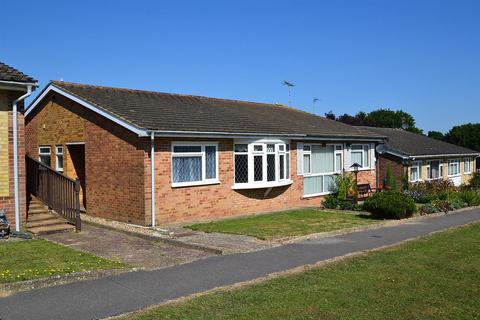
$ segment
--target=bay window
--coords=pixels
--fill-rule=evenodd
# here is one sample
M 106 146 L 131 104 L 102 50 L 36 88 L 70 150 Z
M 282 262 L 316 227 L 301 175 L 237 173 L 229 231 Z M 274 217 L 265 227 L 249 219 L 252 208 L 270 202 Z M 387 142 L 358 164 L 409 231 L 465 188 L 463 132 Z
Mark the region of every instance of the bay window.
M 453 159 L 455 160 L 448 160 L 448 175 L 451 176 L 459 175 L 460 173 L 460 161 L 457 159 Z
M 343 150 L 342 145 L 330 145 L 311 144 L 303 146 L 303 164 L 304 186 L 304 196 L 312 196 L 326 194 L 335 191 L 335 177 L 342 172 L 343 166 Z
M 278 141 L 258 140 L 260 141 L 242 143 L 238 140 L 234 145 L 234 155 L 235 167 L 234 179 L 235 183 L 233 189 L 272 187 L 291 183 L 290 176 L 290 144 Z
M 421 173 L 422 161 L 413 161 L 410 170 L 410 182 L 414 182 L 422 180 L 421 179 Z
M 196 185 L 215 183 L 218 183 L 218 157 L 217 153 L 218 145 L 215 143 L 172 143 L 172 186 L 176 187 Z

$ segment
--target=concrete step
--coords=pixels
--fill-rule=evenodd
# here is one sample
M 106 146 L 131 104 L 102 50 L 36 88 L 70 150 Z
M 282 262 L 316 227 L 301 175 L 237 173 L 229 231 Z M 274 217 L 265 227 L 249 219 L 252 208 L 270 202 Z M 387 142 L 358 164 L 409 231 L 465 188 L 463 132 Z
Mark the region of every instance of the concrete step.
M 27 228 L 28 231 L 36 235 L 43 235 L 55 233 L 71 232 L 75 230 L 75 226 L 65 223 L 61 224 L 58 224 L 45 226 L 41 226 L 29 228 Z
M 53 217 L 52 219 L 41 220 L 33 221 L 29 220 L 26 225 L 27 228 L 32 228 L 42 226 L 47 226 L 51 225 L 64 224 L 68 222 L 65 219 Z
M 50 213 L 37 213 L 39 214 L 28 215 L 27 220 L 27 222 L 40 221 L 56 219 L 58 218 L 57 216 Z
M 47 208 L 36 208 L 32 209 L 29 209 L 28 212 L 29 215 L 45 213 L 49 213 L 51 211 Z

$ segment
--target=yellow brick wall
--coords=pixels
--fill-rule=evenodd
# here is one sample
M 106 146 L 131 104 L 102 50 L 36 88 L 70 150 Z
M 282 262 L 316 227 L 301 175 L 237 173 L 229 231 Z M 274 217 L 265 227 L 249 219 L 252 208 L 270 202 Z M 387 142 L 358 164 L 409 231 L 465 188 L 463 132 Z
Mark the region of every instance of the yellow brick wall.
M 476 170 L 475 165 L 475 161 L 473 157 L 470 157 L 470 164 L 471 172 L 466 174 L 464 171 L 464 163 L 465 157 L 451 157 L 453 158 L 433 159 L 430 160 L 440 160 L 443 164 L 443 180 L 449 180 L 448 173 L 448 159 L 460 159 L 460 171 L 462 184 L 468 183 L 473 173 Z M 422 160 L 421 178 L 423 181 L 427 180 L 427 160 Z M 408 176 L 410 180 L 411 169 L 409 166 L 408 171 Z
M 0 197 L 6 197 L 10 196 L 9 187 L 10 189 L 9 176 L 9 155 L 8 126 L 8 111 L 0 111 Z

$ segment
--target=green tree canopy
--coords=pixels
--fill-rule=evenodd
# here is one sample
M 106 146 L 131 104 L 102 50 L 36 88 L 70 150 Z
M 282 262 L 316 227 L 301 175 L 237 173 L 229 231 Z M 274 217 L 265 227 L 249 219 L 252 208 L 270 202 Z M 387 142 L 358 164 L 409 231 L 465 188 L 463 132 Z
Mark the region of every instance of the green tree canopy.
M 428 131 L 428 137 L 433 138 L 439 140 L 443 140 L 445 139 L 445 135 L 441 132 L 437 131 Z
M 478 151 L 480 151 L 480 123 L 473 124 L 471 123 L 458 126 L 454 126 L 449 132 L 445 134 L 445 141 L 468 148 Z

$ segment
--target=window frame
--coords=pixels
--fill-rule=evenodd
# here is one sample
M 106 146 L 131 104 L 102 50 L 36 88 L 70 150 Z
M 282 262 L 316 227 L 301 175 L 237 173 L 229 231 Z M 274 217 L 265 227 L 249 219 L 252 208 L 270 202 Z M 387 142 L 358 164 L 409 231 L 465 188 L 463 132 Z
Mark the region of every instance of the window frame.
M 333 143 L 324 144 L 322 143 L 303 143 L 303 157 L 305 154 L 309 155 L 309 167 L 310 171 L 309 173 L 303 172 L 303 176 L 304 178 L 323 176 L 322 183 L 322 189 L 325 191 L 311 194 L 305 194 L 305 184 L 303 187 L 303 198 L 305 198 L 328 195 L 333 192 L 326 191 L 325 182 L 326 181 L 325 176 L 336 176 L 340 174 L 344 171 L 344 162 L 343 157 L 344 146 L 343 144 Z M 333 164 L 334 172 L 312 173 L 312 146 L 323 146 L 321 147 L 333 146 Z M 337 168 L 336 163 L 336 155 L 341 153 L 341 164 L 342 168 Z M 305 151 L 305 147 L 309 148 L 309 150 Z M 339 145 L 340 149 L 336 149 Z M 304 158 L 301 159 L 304 161 Z
M 183 141 L 176 141 L 171 143 L 171 154 L 170 158 L 171 162 L 171 185 L 173 188 L 195 186 L 218 184 L 220 183 L 219 176 L 219 151 L 218 142 L 213 142 L 207 141 L 203 142 L 193 141 L 195 142 Z M 174 157 L 200 157 L 202 166 L 201 171 L 201 180 L 196 181 L 180 182 L 174 182 L 173 161 Z M 205 147 L 210 146 L 215 147 L 215 178 L 211 179 L 206 179 L 206 156 Z M 180 146 L 201 146 L 201 151 L 197 152 L 189 152 L 175 153 L 174 148 Z
M 57 172 L 63 173 L 64 171 L 64 150 L 63 145 L 56 145 L 55 148 L 55 168 Z M 61 169 L 58 164 L 59 164 L 59 156 L 62 156 L 62 162 L 61 160 L 62 165 Z M 59 147 L 61 150 L 61 152 L 59 152 Z
M 409 178 L 409 182 L 417 182 L 422 181 L 422 169 L 421 171 L 422 165 L 422 161 L 420 160 L 414 160 L 416 161 L 412 161 L 412 163 L 410 166 Z M 412 179 L 412 171 L 414 167 L 417 168 L 417 179 Z
M 233 141 L 233 157 L 234 161 L 233 170 L 233 178 L 234 184 L 231 189 L 249 189 L 274 187 L 288 185 L 292 183 L 291 176 L 291 154 L 290 141 L 271 139 L 249 140 L 238 139 Z M 247 155 L 247 176 L 247 182 L 236 182 L 236 176 L 235 163 L 236 155 Z M 275 180 L 268 181 L 268 155 L 270 155 L 275 154 Z M 262 156 L 262 180 L 255 181 L 255 166 L 254 157 Z M 235 151 L 235 145 L 247 145 L 247 152 L 239 152 Z M 284 175 L 281 179 L 280 172 L 280 161 L 282 155 L 283 157 L 283 171 Z M 268 145 L 274 144 L 274 151 L 268 151 Z M 261 151 L 256 149 L 260 145 L 262 146 Z
M 364 170 L 370 170 L 374 169 L 374 165 L 373 164 L 374 160 L 374 156 L 372 156 L 372 148 L 373 150 L 371 143 L 353 143 L 345 149 L 347 150 L 349 157 L 349 164 L 347 168 L 346 167 L 346 171 L 354 171 L 354 169 L 350 167 L 352 166 L 354 162 L 352 160 L 352 153 L 362 153 L 362 167 L 359 168 L 359 171 Z M 362 146 L 360 147 L 362 148 L 353 150 L 353 146 Z M 368 166 L 365 166 L 365 164 L 368 160 Z M 367 148 L 367 150 L 364 149 Z
M 461 163 L 460 159 L 448 159 L 447 162 L 447 176 L 450 177 L 457 177 L 461 175 Z M 457 165 L 458 172 L 453 174 L 450 173 L 450 164 L 452 163 L 456 163 Z
M 472 172 L 471 158 L 464 158 L 464 170 L 463 174 L 471 174 Z M 466 165 L 468 162 L 468 172 L 466 169 Z
M 46 166 L 51 167 L 52 162 L 51 151 L 51 146 L 49 145 L 41 145 L 39 146 L 38 147 L 38 161 Z M 49 166 L 45 164 L 41 161 L 41 156 L 48 156 L 50 159 L 50 164 Z M 48 153 L 44 152 L 42 152 L 41 148 L 48 148 Z
M 427 177 L 426 179 L 427 181 L 431 181 L 443 179 L 443 161 L 440 159 L 433 159 L 429 160 L 426 160 L 426 173 Z M 431 163 L 433 162 L 437 162 L 439 163 L 438 168 L 439 166 L 438 170 L 439 176 L 436 178 L 431 178 Z

